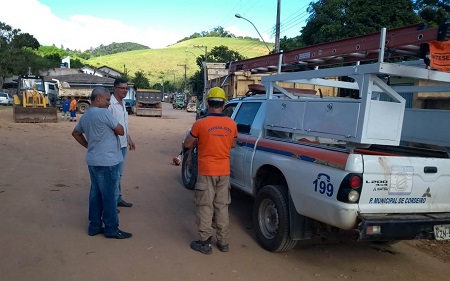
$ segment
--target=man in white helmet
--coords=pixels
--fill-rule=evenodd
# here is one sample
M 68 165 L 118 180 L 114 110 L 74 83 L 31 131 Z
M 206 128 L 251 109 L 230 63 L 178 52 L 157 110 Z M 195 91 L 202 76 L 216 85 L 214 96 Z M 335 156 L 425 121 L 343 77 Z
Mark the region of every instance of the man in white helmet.
M 226 97 L 225 92 L 220 87 L 214 87 L 208 93 L 206 99 L 208 112 L 207 116 L 196 121 L 193 125 L 189 134 L 184 143 L 185 148 L 189 149 L 196 145 L 198 150 L 198 175 L 195 190 L 195 201 L 197 209 L 197 220 L 199 236 L 199 240 L 193 241 L 190 245 L 193 250 L 198 251 L 204 254 L 212 254 L 211 242 L 213 229 L 213 217 L 216 231 L 217 245 L 221 252 L 228 252 L 229 248 L 229 225 L 228 206 L 231 202 L 230 191 L 230 149 L 235 146 L 237 134 L 237 125 L 232 119 L 222 114 L 225 105 Z

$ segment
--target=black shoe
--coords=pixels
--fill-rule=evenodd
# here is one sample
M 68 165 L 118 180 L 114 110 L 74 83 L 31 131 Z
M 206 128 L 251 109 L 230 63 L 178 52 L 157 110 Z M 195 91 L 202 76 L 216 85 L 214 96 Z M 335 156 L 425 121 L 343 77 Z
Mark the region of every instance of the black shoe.
M 94 231 L 89 230 L 88 233 L 89 236 L 95 236 L 99 234 L 103 234 L 104 232 L 104 228 L 100 228 L 100 230 Z
M 190 245 L 190 246 L 193 250 L 198 251 L 204 254 L 206 254 L 208 255 L 212 253 L 211 240 L 211 238 L 205 241 L 197 240 L 199 241 L 193 241 Z
M 118 202 L 117 206 L 124 207 L 131 207 L 134 205 L 131 203 L 129 203 L 123 200 L 119 202 Z
M 106 238 L 125 239 L 133 237 L 132 236 L 132 234 L 130 233 L 119 230 L 113 235 L 105 235 Z
M 229 250 L 229 244 L 225 244 L 223 245 L 218 242 L 217 241 L 217 246 L 221 252 L 228 252 Z

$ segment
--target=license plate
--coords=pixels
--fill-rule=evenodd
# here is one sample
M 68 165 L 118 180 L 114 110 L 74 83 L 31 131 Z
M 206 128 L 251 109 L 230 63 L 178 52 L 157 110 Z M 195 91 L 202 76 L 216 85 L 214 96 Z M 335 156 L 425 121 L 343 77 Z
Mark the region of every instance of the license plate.
M 450 224 L 446 224 L 448 225 L 434 225 L 434 231 L 435 239 L 438 240 L 450 240 Z

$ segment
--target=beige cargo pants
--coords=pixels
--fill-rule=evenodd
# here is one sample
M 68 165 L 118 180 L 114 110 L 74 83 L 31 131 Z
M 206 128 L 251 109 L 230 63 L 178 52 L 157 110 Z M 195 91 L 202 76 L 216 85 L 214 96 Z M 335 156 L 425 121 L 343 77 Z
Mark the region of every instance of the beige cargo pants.
M 211 237 L 212 237 L 213 228 L 216 228 L 216 235 L 218 243 L 225 245 L 229 243 L 229 223 L 228 206 L 231 202 L 230 189 L 229 175 L 225 176 L 206 176 L 198 175 L 198 176 L 195 188 L 195 201 L 197 209 L 197 222 L 200 240 L 204 241 Z

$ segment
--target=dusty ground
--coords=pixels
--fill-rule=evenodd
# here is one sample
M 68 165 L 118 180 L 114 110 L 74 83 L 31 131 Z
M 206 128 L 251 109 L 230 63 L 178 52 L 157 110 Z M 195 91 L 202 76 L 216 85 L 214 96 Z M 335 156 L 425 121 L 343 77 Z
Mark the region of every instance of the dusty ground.
M 129 152 L 123 183 L 124 198 L 135 205 L 131 208 L 121 208 L 119 228 L 134 233 L 133 238 L 126 240 L 110 240 L 101 236 L 91 237 L 86 234 L 88 205 L 89 177 L 84 159 L 85 151 L 70 135 L 74 124 L 67 122 L 52 124 L 17 124 L 12 121 L 12 107 L 0 107 L 0 219 L 2 230 L 0 237 L 0 279 L 5 281 L 22 280 L 207 280 L 437 280 L 449 280 L 450 244 L 446 243 L 419 241 L 402 242 L 391 246 L 380 246 L 352 241 L 347 233 L 302 242 L 291 252 L 279 254 L 269 253 L 261 248 L 255 240 L 251 219 L 252 199 L 238 192 L 232 192 L 231 219 L 231 241 L 229 253 L 221 253 L 214 247 L 212 256 L 206 256 L 189 249 L 190 241 L 197 238 L 194 218 L 193 191 L 186 190 L 181 186 L 180 167 L 171 165 L 171 157 L 179 152 L 181 138 L 194 120 L 194 114 L 171 109 L 169 104 L 164 104 L 163 118 L 141 117 L 130 116 L 131 132 L 137 147 L 136 152 Z

